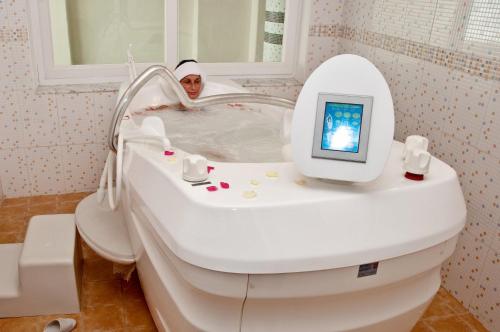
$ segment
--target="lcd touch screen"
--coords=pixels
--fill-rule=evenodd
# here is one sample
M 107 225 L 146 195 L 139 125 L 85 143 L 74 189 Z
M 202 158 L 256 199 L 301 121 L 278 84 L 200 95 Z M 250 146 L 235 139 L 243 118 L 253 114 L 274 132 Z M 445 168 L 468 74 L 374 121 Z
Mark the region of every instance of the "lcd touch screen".
M 355 162 L 366 162 L 369 142 L 369 136 L 373 101 L 373 97 L 360 95 L 346 95 L 330 93 L 319 93 L 314 127 L 312 157 L 317 158 L 348 161 Z
M 326 102 L 325 108 L 321 149 L 324 150 L 340 151 L 344 152 L 357 153 L 359 152 L 359 145 L 361 130 L 361 125 L 363 114 L 363 104 L 355 104 L 331 102 Z

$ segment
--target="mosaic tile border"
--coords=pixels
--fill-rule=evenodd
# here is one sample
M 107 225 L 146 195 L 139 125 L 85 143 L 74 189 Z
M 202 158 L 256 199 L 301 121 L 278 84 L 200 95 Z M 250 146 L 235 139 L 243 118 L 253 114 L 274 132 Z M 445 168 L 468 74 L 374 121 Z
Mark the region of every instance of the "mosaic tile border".
M 11 28 L 3 26 L 4 27 L 0 27 L 0 43 L 13 42 L 27 42 L 28 40 L 28 32 L 26 27 L 16 28 Z
M 309 36 L 322 37 L 330 37 L 341 38 L 357 42 L 374 47 L 426 61 L 454 70 L 462 71 L 470 75 L 480 77 L 484 79 L 495 80 L 500 81 L 500 59 L 493 58 L 452 50 L 417 42 L 411 40 L 379 33 L 363 29 L 357 29 L 341 24 L 333 24 L 329 25 L 311 25 L 309 31 Z

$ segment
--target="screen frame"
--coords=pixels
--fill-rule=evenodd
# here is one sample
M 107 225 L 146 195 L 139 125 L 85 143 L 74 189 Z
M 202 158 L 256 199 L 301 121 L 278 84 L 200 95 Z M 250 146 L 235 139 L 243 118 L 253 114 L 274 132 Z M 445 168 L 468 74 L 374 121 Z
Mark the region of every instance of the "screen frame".
M 368 151 L 368 146 L 373 104 L 373 97 L 364 95 L 349 95 L 330 93 L 319 93 L 317 102 L 312 151 L 312 158 L 316 158 L 338 160 L 355 162 L 366 163 Z M 358 153 L 333 150 L 326 150 L 322 149 L 323 129 L 325 119 L 326 103 L 333 103 L 352 104 L 363 105 L 363 111 L 361 119 L 360 136 L 358 146 Z

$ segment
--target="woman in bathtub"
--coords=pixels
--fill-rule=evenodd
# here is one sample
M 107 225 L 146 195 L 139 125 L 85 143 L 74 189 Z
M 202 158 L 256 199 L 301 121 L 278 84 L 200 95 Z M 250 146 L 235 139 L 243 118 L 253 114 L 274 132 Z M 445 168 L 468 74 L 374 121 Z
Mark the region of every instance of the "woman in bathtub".
M 207 76 L 195 59 L 181 60 L 175 68 L 174 74 L 186 92 L 190 99 L 196 99 L 200 97 L 222 93 L 227 93 L 227 91 L 218 91 L 219 89 L 213 87 L 217 85 L 213 82 L 211 88 L 205 89 L 207 80 Z M 181 103 L 172 105 L 167 105 L 151 106 L 146 108 L 146 111 L 152 111 L 168 109 L 183 110 L 187 110 Z M 241 104 L 227 104 L 230 106 L 235 107 L 241 107 Z
M 191 59 L 189 60 L 182 60 L 175 68 L 174 74 L 181 84 L 190 98 L 195 99 L 201 96 L 201 97 L 223 93 L 228 93 L 228 91 L 222 91 L 214 86 L 216 84 L 211 81 L 211 86 L 207 87 L 207 76 L 198 64 L 196 60 Z M 230 106 L 243 106 L 240 104 L 227 104 Z M 240 91 L 230 91 L 233 92 L 242 92 Z
M 190 99 L 195 99 L 199 97 L 206 81 L 206 75 L 196 61 L 191 59 L 192 60 L 183 60 L 177 65 L 175 69 L 174 74 L 181 84 L 188 95 Z
M 190 99 L 195 99 L 199 97 L 202 91 L 204 84 L 206 81 L 206 75 L 195 60 L 189 59 L 191 60 L 183 60 L 175 67 L 174 74 L 177 79 L 181 84 Z M 158 111 L 167 109 L 184 110 L 186 109 L 181 103 L 168 104 L 150 105 L 143 110 L 148 111 Z M 137 115 L 144 113 L 141 111 L 137 111 L 133 113 Z M 165 94 L 167 92 L 163 90 Z

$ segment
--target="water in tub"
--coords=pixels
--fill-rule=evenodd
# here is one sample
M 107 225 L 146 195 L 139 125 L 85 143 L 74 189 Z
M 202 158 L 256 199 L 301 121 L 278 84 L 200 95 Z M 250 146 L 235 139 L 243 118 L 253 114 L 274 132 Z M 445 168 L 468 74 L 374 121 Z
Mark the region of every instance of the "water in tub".
M 160 117 L 164 122 L 167 134 L 173 146 L 189 153 L 203 155 L 209 160 L 229 162 L 278 162 L 283 161 L 281 153 L 282 143 L 280 136 L 283 114 L 290 111 L 283 108 L 257 104 L 224 104 L 207 107 L 199 110 L 177 110 L 173 109 L 151 110 L 144 110 L 133 113 L 133 119 L 139 125 L 146 116 L 154 115 Z

